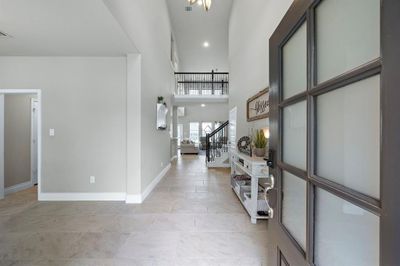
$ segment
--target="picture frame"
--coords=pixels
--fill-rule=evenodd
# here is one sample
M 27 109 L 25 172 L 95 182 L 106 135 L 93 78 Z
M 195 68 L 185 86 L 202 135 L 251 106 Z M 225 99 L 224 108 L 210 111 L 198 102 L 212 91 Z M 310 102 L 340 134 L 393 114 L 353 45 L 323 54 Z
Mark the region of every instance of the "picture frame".
M 268 88 L 264 89 L 258 93 L 247 100 L 247 121 L 249 122 L 266 118 L 270 117 L 269 116 L 269 88 L 267 87 Z

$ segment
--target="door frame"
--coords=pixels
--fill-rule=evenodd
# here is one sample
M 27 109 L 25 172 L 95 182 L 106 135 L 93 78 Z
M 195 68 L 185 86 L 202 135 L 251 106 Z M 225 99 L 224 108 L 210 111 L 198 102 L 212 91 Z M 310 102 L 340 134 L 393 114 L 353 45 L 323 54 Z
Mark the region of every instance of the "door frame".
M 35 98 L 31 98 L 31 181 L 32 185 L 35 185 L 38 181 L 39 180 L 34 180 L 34 166 L 35 162 L 37 164 L 38 160 L 37 161 L 38 151 L 37 153 L 38 147 L 38 134 L 36 137 L 36 143 L 34 143 L 34 139 L 33 137 L 35 132 L 34 131 L 34 126 L 36 122 L 36 133 L 37 135 L 38 119 L 38 100 Z M 36 121 L 34 118 L 34 114 L 33 110 L 35 103 L 36 105 Z M 35 145 L 36 147 L 36 154 L 35 153 Z M 34 159 L 36 155 L 36 161 Z M 36 168 L 38 168 L 38 167 L 36 164 Z M 37 177 L 38 173 L 36 173 Z M 35 170 L 38 171 L 38 169 Z
M 42 172 L 42 90 L 40 89 L 0 89 L 0 94 L 4 95 L 23 94 L 36 94 L 37 98 L 38 105 L 37 116 L 38 114 L 37 121 L 37 142 L 38 148 L 37 147 L 38 174 L 37 172 L 38 180 L 38 189 L 37 191 L 38 195 L 38 199 L 39 199 L 42 192 L 41 180 Z M 4 186 L 4 180 L 3 182 L 3 188 Z M 31 176 L 31 180 L 32 182 L 32 178 Z
M 366 209 L 380 217 L 380 266 L 395 265 L 400 261 L 400 208 L 400 195 L 398 191 L 400 184 L 400 165 L 398 161 L 400 154 L 400 120 L 398 115 L 400 111 L 400 77 L 398 73 L 400 53 L 400 22 L 400 1 L 394 0 L 381 0 L 381 23 L 380 27 L 381 57 L 332 79 L 320 84 L 316 84 L 316 52 L 314 16 L 315 7 L 323 0 L 298 0 L 293 3 L 270 39 L 269 53 L 270 71 L 270 126 L 271 136 L 280 136 L 270 138 L 270 149 L 277 154 L 274 166 L 269 172 L 278 178 L 277 191 L 281 191 L 282 185 L 277 165 L 289 169 L 297 175 L 307 181 L 307 204 L 306 253 L 302 252 L 296 241 L 287 234 L 288 238 L 278 245 L 284 251 L 295 246 L 298 253 L 292 260 L 302 266 L 305 260 L 309 265 L 314 265 L 314 234 L 314 186 L 317 185 L 343 199 Z M 314 110 L 315 106 L 315 97 L 322 94 L 377 74 L 381 75 L 381 130 L 380 177 L 380 200 L 372 198 L 319 177 L 315 173 L 314 158 L 309 156 L 311 150 L 314 150 L 315 124 Z M 281 159 L 282 151 L 280 135 L 281 130 L 281 108 L 303 100 L 307 100 L 307 117 L 311 118 L 307 125 L 307 171 L 305 172 L 283 163 Z M 308 91 L 281 101 L 280 86 L 282 79 L 282 47 L 303 23 L 307 22 L 307 85 Z M 274 231 L 280 226 L 281 218 L 271 220 L 269 237 L 276 239 Z M 280 262 L 281 250 L 272 247 L 269 254 L 277 259 L 277 266 Z M 281 209 L 280 195 L 275 208 Z

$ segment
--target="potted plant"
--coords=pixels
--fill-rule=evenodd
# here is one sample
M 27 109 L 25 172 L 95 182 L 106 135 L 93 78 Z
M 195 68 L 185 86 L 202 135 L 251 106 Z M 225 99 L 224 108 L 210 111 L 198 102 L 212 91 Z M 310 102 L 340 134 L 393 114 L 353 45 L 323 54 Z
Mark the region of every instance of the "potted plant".
M 264 157 L 266 149 L 267 141 L 267 140 L 264 134 L 263 130 L 256 130 L 256 131 L 253 143 L 254 143 L 254 154 L 258 157 Z

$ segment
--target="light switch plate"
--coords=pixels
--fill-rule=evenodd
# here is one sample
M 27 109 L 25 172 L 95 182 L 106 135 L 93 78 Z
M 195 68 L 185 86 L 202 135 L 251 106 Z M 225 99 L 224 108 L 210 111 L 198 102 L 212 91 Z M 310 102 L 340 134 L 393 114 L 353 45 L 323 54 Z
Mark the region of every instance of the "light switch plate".
M 90 176 L 90 184 L 94 184 L 95 182 L 95 176 Z
M 49 136 L 51 136 L 51 137 L 55 136 L 55 129 L 51 128 L 50 130 L 49 128 Z

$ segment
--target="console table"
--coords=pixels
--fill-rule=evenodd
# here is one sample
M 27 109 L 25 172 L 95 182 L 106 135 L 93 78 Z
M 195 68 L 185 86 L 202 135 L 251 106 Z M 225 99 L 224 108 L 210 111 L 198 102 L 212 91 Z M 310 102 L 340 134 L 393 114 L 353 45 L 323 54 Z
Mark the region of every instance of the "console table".
M 257 219 L 269 219 L 269 215 L 258 215 L 259 211 L 267 213 L 270 208 L 264 198 L 264 190 L 259 185 L 259 178 L 268 178 L 268 167 L 266 162 L 263 158 L 257 157 L 251 157 L 235 150 L 230 151 L 231 170 L 231 187 L 250 216 L 253 224 L 257 223 Z M 238 180 L 237 177 L 249 176 L 248 180 Z

